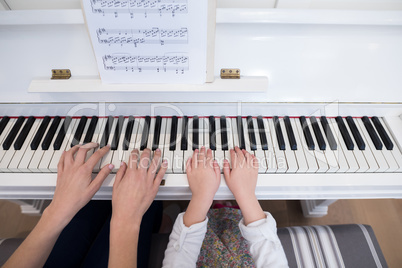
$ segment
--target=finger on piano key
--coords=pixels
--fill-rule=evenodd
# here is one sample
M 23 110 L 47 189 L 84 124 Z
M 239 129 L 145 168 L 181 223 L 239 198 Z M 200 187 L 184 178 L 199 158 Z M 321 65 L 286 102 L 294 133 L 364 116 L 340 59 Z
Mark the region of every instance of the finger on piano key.
M 294 119 L 292 118 L 291 120 L 292 126 L 294 130 L 296 138 L 296 140 L 300 145 L 297 150 L 303 150 L 303 153 L 307 163 L 308 168 L 306 172 L 307 173 L 316 173 L 318 170 L 318 165 L 315 157 L 314 150 L 312 146 L 308 146 L 305 138 L 304 137 L 304 132 L 309 130 L 308 126 L 303 130 L 301 122 L 301 120 Z M 312 137 L 310 145 L 313 143 Z
M 355 143 L 352 139 L 353 144 L 354 144 L 353 148 L 354 148 L 353 152 L 357 161 L 359 168 L 356 172 L 362 173 L 367 172 L 367 171 L 369 168 L 369 166 L 361 150 L 359 150 L 358 146 L 355 146 Z M 348 133 L 351 133 L 351 131 L 347 123 L 345 126 Z M 345 123 L 346 119 L 343 119 Z
M 225 156 L 224 152 L 222 149 L 222 139 L 221 137 L 222 131 L 220 123 L 220 118 L 218 117 L 216 118 L 215 119 L 215 125 L 216 131 L 215 135 L 216 143 L 216 149 L 214 152 L 214 159 L 216 160 L 220 167 L 221 171 L 222 174 L 223 170 L 223 163 Z
M 391 152 L 395 159 L 395 160 L 399 167 L 396 171 L 397 172 L 402 172 L 402 155 L 398 147 L 399 146 L 393 146 L 393 149 L 391 150 L 386 150 Z M 384 126 L 385 134 L 388 135 L 389 139 L 392 144 L 396 144 L 393 137 L 390 132 L 386 124 L 385 123 L 384 118 L 379 118 L 380 123 Z
M 35 120 L 30 128 L 27 120 L 26 124 L 26 128 L 24 125 L 25 130 L 29 128 L 29 132 L 25 134 L 25 133 L 21 132 L 24 136 L 24 140 L 20 146 L 19 145 L 17 149 L 15 148 L 10 148 L 0 163 L 0 171 L 3 172 L 19 172 L 18 167 L 19 164 L 24 155 L 26 150 L 29 146 L 31 142 L 35 135 L 40 123 L 40 120 Z M 12 154 L 8 152 L 12 151 L 14 151 Z
M 256 140 L 256 148 L 255 155 L 259 163 L 259 173 L 266 173 L 267 169 L 267 162 L 265 156 L 265 149 L 264 151 L 261 144 L 261 140 L 260 136 L 261 132 L 259 130 L 258 121 L 257 123 L 257 118 L 252 118 L 253 122 L 254 132 L 256 136 L 255 138 Z
M 328 122 L 327 118 L 325 116 L 321 116 L 320 121 L 321 121 L 321 125 L 327 140 L 331 150 L 336 151 L 337 149 L 337 144 Z
M 18 172 L 27 173 L 31 172 L 28 167 L 33 158 L 33 157 L 37 151 L 41 151 L 41 153 L 37 152 L 42 156 L 43 152 L 41 145 L 41 143 L 45 138 L 53 123 L 52 121 L 53 119 L 47 116 L 45 116 L 39 128 L 42 131 L 38 131 L 35 136 L 30 145 L 26 150 L 19 163 L 17 168 Z M 39 160 L 35 162 L 37 162 L 37 166 L 39 164 Z M 58 123 L 53 125 L 58 126 Z M 58 129 L 56 127 L 56 129 L 54 132 Z M 51 141 L 49 137 L 50 140 L 49 145 Z
M 362 122 L 364 123 L 365 128 L 367 131 L 370 137 L 372 142 L 377 150 L 382 150 L 383 146 L 383 145 L 378 135 L 370 121 L 370 120 L 367 116 L 363 116 L 362 118 Z
M 286 173 L 288 169 L 288 166 L 285 155 L 284 150 L 280 150 L 278 143 L 278 139 L 277 139 L 275 127 L 273 118 L 267 118 L 268 125 L 269 127 L 269 131 L 271 135 L 272 142 L 273 148 L 277 163 L 277 173 Z
M 52 172 L 56 173 L 57 171 L 57 166 L 60 158 L 63 152 L 64 151 L 69 149 L 69 145 L 70 145 L 73 138 L 73 136 L 78 125 L 78 119 L 72 119 L 67 130 L 63 128 L 65 124 L 59 131 L 63 131 L 64 135 L 61 135 L 65 138 L 61 141 L 61 145 L 56 147 L 56 148 L 51 159 L 50 163 L 42 160 L 39 165 L 39 168 L 41 172 Z M 57 149 L 58 147 L 61 149 Z
M 385 129 L 378 117 L 374 116 L 371 119 L 374 124 L 375 127 L 385 146 L 388 150 L 392 150 L 393 148 L 393 144 L 390 137 L 385 130 Z
M 112 161 L 112 165 L 113 163 L 114 167 L 112 171 L 113 173 L 117 172 L 120 167 L 123 160 L 124 155 L 123 146 L 125 135 L 124 136 L 127 126 L 128 122 L 128 118 L 123 118 L 125 117 L 121 116 L 118 121 L 118 126 L 115 131 L 114 142 L 117 143 L 117 147 L 113 154 Z M 116 135 L 118 136 L 118 140 L 117 141 Z
M 283 140 L 285 145 L 285 149 L 284 151 L 288 167 L 287 173 L 295 173 L 298 171 L 299 167 L 294 150 L 291 150 L 291 149 L 288 138 L 283 137 L 285 138 Z M 285 124 L 283 119 L 278 119 L 279 125 L 278 123 L 278 127 L 280 124 L 280 128 L 286 131 L 286 129 Z M 303 170 L 302 173 L 306 171 L 307 169 L 306 165 Z M 283 132 L 282 131 L 283 135 L 288 135 L 288 133 L 287 132 Z
M 112 163 L 113 154 L 117 151 L 115 150 L 110 149 L 102 158 L 100 161 L 99 170 L 103 168 L 106 165 L 108 165 Z M 115 135 L 116 129 L 118 126 L 118 118 L 114 118 L 112 125 L 110 129 L 108 141 L 110 141 L 105 145 L 110 145 Z
M 340 119 L 332 118 L 330 118 L 329 123 L 338 142 L 339 147 L 340 146 L 345 157 L 349 168 L 347 171 L 349 173 L 355 173 L 359 168 L 359 166 L 355 157 L 352 150 L 349 150 L 346 145 L 341 129 L 339 126 L 343 123 L 340 117 Z M 346 128 L 343 129 L 346 131 Z
M 0 163 L 4 162 L 3 161 L 3 158 L 7 155 L 13 154 L 14 153 L 13 142 L 18 135 L 22 132 L 23 127 L 22 127 L 25 120 L 24 116 L 20 116 L 15 122 L 8 133 L 7 134 L 0 149 Z
M 369 172 L 384 172 L 389 169 L 389 167 L 381 151 L 382 150 L 376 150 L 376 148 L 368 133 L 366 128 L 364 125 L 363 121 L 359 119 L 356 119 L 356 124 L 361 134 L 361 135 L 367 146 L 366 145 L 365 153 L 369 163 L 375 162 L 377 166 L 377 170 L 372 170 Z M 372 164 L 370 164 L 370 169 L 372 166 Z
M 182 130 L 183 126 L 183 118 L 178 118 L 177 125 L 177 132 L 176 145 L 175 149 L 173 153 L 173 161 L 172 163 L 173 173 L 177 173 L 178 174 L 183 173 L 183 152 L 181 149 Z
M 38 173 L 42 171 L 39 169 L 41 161 L 43 161 L 42 166 L 50 164 L 54 151 L 54 143 L 57 138 L 57 136 L 64 124 L 64 119 L 56 115 L 53 119 L 50 127 L 48 131 L 45 135 L 45 137 L 41 145 L 37 148 L 28 164 L 28 168 L 30 172 L 34 172 Z
M 286 147 L 285 146 L 284 138 L 283 135 L 278 116 L 274 116 L 273 119 L 274 128 L 275 130 L 278 147 L 279 149 L 284 151 Z
M 166 121 L 165 123 L 166 127 L 165 128 L 165 133 L 163 149 L 163 160 L 166 160 L 167 162 L 167 168 L 166 173 L 168 174 L 173 173 L 172 167 L 173 155 L 173 151 L 171 150 L 170 141 L 171 143 L 172 123 L 172 119 L 174 118 L 162 118 Z
M 2 117 L 2 118 L 0 122 L 0 135 L 2 134 L 7 125 L 10 120 L 11 119 L 7 116 L 6 116 Z
M 88 121 L 86 116 L 82 116 L 80 119 L 74 135 L 71 144 L 70 148 L 74 147 L 76 145 L 80 144 L 81 139 L 84 132 L 85 126 L 86 128 L 87 121 Z
M 317 146 L 314 147 L 314 153 L 318 166 L 317 174 L 318 173 L 326 173 L 329 168 L 325 154 L 323 150 L 321 150 L 317 140 L 316 141 L 316 137 L 315 133 L 311 135 L 313 140 L 313 143 L 317 145 Z M 311 124 L 310 125 L 306 119 L 307 124 L 303 127 L 308 127 L 310 130 L 310 134 L 313 130 L 312 129 L 312 124 Z M 311 120 L 310 119 L 310 124 L 311 122 Z
M 326 125 L 331 132 L 335 141 L 337 145 L 335 150 L 333 150 L 335 156 L 338 163 L 339 168 L 336 173 L 344 173 L 348 171 L 350 167 L 342 147 L 340 144 L 340 140 L 338 139 L 343 139 L 341 136 L 339 129 L 335 120 L 329 119 L 330 118 L 326 119 L 328 124 L 326 124 Z
M 299 168 L 297 172 L 300 173 L 305 173 L 309 171 L 309 167 L 306 156 L 305 155 L 304 150 L 298 131 L 296 127 L 295 119 L 293 118 L 289 118 L 290 128 L 293 131 L 294 135 L 295 142 L 297 145 L 297 149 L 293 150 L 295 154 Z
M 264 129 L 264 133 L 266 134 L 267 142 L 268 146 L 267 147 L 268 149 L 264 151 L 265 156 L 267 164 L 267 169 L 266 173 L 275 173 L 278 171 L 278 167 L 277 162 L 278 164 L 277 156 L 274 151 L 273 138 L 274 138 L 270 128 L 268 124 L 268 119 L 266 119 L 262 118 L 263 125 Z
M 365 150 L 365 144 L 355 124 L 354 120 L 351 116 L 347 116 L 346 119 L 346 121 L 349 127 L 349 131 L 350 130 L 359 149 L 360 150 Z
M 310 118 L 311 126 L 315 135 L 316 140 L 320 150 L 323 151 L 327 150 L 326 149 L 326 144 L 323 137 L 322 133 L 320 130 L 318 122 L 315 116 L 311 116 Z
M 303 133 L 305 135 L 303 135 L 309 150 L 315 150 L 315 146 L 310 129 L 308 126 L 308 123 L 304 115 L 299 118 L 300 123 L 302 127 Z
M 190 118 L 186 117 L 187 119 L 187 123 L 185 124 L 183 124 L 183 129 L 186 125 L 186 131 L 183 131 L 182 141 L 184 142 L 183 139 L 184 134 L 186 137 L 186 141 L 185 139 L 186 145 L 183 149 L 182 148 L 183 154 L 183 172 L 186 172 L 186 164 L 188 159 L 192 157 L 193 153 L 192 146 L 193 148 L 192 144 L 193 128 L 192 130 L 193 124 L 193 118 Z M 186 120 L 184 117 L 183 123 L 185 119 Z
M 326 150 L 324 150 L 324 153 L 327 161 L 328 167 L 327 173 L 334 173 L 338 171 L 339 169 L 339 164 L 333 150 L 329 147 L 331 146 L 326 146 Z M 321 119 L 319 118 L 317 118 L 318 126 L 320 130 L 321 133 L 325 133 L 323 129 Z M 324 143 L 328 144 L 327 136 L 326 135 L 322 135 Z

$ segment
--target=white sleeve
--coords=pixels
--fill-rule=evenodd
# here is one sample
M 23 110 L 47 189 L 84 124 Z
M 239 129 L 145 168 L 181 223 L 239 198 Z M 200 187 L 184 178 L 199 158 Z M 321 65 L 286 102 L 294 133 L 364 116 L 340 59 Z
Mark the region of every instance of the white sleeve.
M 239 227 L 243 237 L 248 241 L 249 246 L 249 250 L 256 266 L 257 267 L 288 267 L 288 262 L 281 243 L 277 234 L 276 222 L 270 213 L 264 212 L 267 218 L 256 221 L 245 226 L 244 223 L 244 219 L 240 220 Z
M 183 218 L 184 212 L 179 214 L 176 220 L 171 234 L 169 238 L 169 242 L 165 253 L 162 267 L 196 267 L 196 264 L 207 229 L 208 217 L 202 222 L 187 227 L 184 225 Z

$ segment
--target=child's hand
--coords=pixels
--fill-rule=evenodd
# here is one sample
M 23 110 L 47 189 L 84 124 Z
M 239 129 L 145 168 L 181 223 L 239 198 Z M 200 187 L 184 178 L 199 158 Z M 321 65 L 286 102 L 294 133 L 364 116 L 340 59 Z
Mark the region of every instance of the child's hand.
M 266 217 L 256 197 L 255 192 L 258 174 L 258 160 L 252 155 L 245 150 L 241 150 L 236 146 L 235 149 L 230 151 L 231 156 L 232 170 L 230 168 L 228 161 L 224 159 L 224 165 L 223 170 L 226 182 L 229 188 L 235 197 L 244 217 L 244 223 L 247 225 L 255 221 Z
M 239 147 L 235 147 L 235 150 L 230 150 L 231 160 L 232 166 L 232 170 L 231 170 L 228 162 L 225 158 L 224 163 L 223 170 L 226 182 L 229 188 L 232 192 L 235 197 L 238 201 L 242 199 L 251 197 L 255 195 L 255 190 L 257 181 L 258 173 L 258 161 L 255 156 L 244 150 L 240 150 Z
M 212 203 L 214 197 L 219 187 L 221 178 L 219 164 L 212 158 L 212 152 L 209 148 L 207 152 L 203 146 L 200 151 L 198 149 L 194 151 L 193 156 L 187 162 L 187 176 L 190 188 L 192 192 L 192 198 L 183 219 L 184 223 L 188 227 L 195 223 L 202 222 L 205 218 L 208 211 Z

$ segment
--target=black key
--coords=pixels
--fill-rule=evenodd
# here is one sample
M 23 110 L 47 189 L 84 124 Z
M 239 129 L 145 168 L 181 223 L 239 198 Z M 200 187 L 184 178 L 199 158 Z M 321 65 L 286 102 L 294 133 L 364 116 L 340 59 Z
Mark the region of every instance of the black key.
M 241 116 L 237 116 L 236 121 L 238 134 L 239 140 L 239 147 L 242 151 L 242 149 L 246 149 L 245 143 L 244 130 L 242 121 L 242 117 Z
M 102 148 L 107 145 L 109 140 L 111 129 L 113 125 L 114 117 L 112 116 L 108 116 L 102 138 L 101 139 L 100 148 Z
M 39 146 L 41 140 L 51 120 L 52 119 L 48 116 L 45 116 L 43 119 L 41 124 L 32 141 L 30 145 L 31 150 L 36 150 Z
M 333 150 L 337 150 L 337 144 L 330 127 L 327 120 L 325 116 L 321 116 L 321 124 L 323 128 L 325 134 L 327 138 L 329 145 L 332 151 Z
M 326 144 L 321 132 L 319 125 L 314 115 L 310 117 L 310 121 L 312 125 L 312 126 L 317 142 L 320 149 L 321 150 L 326 150 Z
M 199 149 L 199 120 L 198 116 L 194 116 L 193 119 L 193 135 L 192 148 L 193 150 L 198 149 Z
M 374 145 L 377 150 L 382 150 L 383 145 L 372 124 L 367 116 L 363 116 L 362 120 L 368 133 L 369 133 L 370 137 L 373 142 Z
M 159 147 L 159 143 L 161 130 L 161 126 L 162 120 L 161 116 L 156 116 L 155 123 L 154 134 L 153 138 L 152 149 L 153 151 L 157 149 Z
M 63 124 L 59 132 L 53 145 L 53 149 L 56 150 L 60 150 L 60 148 L 65 137 L 67 131 L 71 123 L 72 119 L 71 117 L 67 116 L 65 119 Z
M 181 150 L 184 151 L 188 149 L 188 118 L 187 116 L 183 116 L 182 121 L 182 129 L 181 146 Z
M 14 144 L 14 149 L 16 150 L 20 150 L 28 135 L 36 119 L 32 116 L 30 116 L 26 122 Z
M 148 139 L 150 128 L 151 121 L 151 117 L 150 116 L 146 116 L 145 118 L 144 125 L 142 133 L 141 143 L 140 146 L 140 150 L 143 150 L 147 148 Z
M 87 119 L 87 117 L 86 116 L 82 116 L 76 129 L 76 131 L 74 135 L 73 139 L 71 143 L 71 147 L 75 146 L 75 145 L 79 144 L 80 141 L 84 130 L 86 125 Z
M 172 121 L 170 137 L 170 142 L 169 149 L 170 151 L 174 151 L 176 150 L 177 136 L 178 120 L 177 116 L 172 116 Z
M 5 150 L 8 150 L 12 144 L 17 135 L 25 120 L 26 119 L 22 116 L 20 116 L 14 124 L 14 125 L 4 141 L 3 145 L 3 149 Z
M 229 150 L 228 149 L 228 140 L 226 118 L 225 116 L 221 116 L 220 119 L 221 137 L 222 150 L 225 151 Z
M 371 118 L 372 121 L 385 146 L 388 150 L 392 150 L 393 148 L 393 144 L 390 138 L 386 132 L 380 121 L 378 117 L 375 116 Z
M 215 120 L 214 116 L 210 116 L 209 119 L 209 131 L 210 149 L 212 150 L 216 150 L 216 133 Z
M 253 151 L 257 150 L 256 139 L 254 130 L 254 126 L 252 118 L 252 116 L 247 116 L 247 125 L 249 138 L 250 144 L 250 149 Z
M 96 116 L 92 116 L 92 118 L 83 142 L 85 144 L 90 143 L 92 141 L 94 133 L 95 133 L 96 128 L 98 121 L 98 117 Z
M 129 116 L 127 125 L 125 133 L 125 137 L 123 141 L 123 150 L 126 151 L 129 149 L 131 139 L 134 125 L 135 119 L 133 116 Z
M 348 150 L 353 150 L 354 148 L 354 144 L 348 132 L 343 120 L 341 116 L 337 116 L 335 119 L 338 125 L 338 127 L 340 131 L 345 143 Z
M 354 119 L 350 116 L 349 115 L 346 119 L 347 122 L 354 138 L 359 149 L 360 150 L 365 150 L 365 144 L 358 130 L 356 125 L 355 124 Z
M 305 116 L 301 116 L 299 119 L 302 127 L 304 136 L 309 150 L 313 150 L 315 149 L 315 145 L 313 139 L 311 135 L 310 129 L 306 120 Z
M 8 116 L 4 116 L 1 121 L 0 124 L 0 136 L 4 130 L 10 119 Z
M 281 128 L 279 120 L 280 119 L 276 116 L 274 116 L 273 119 L 276 135 L 278 143 L 279 149 L 281 150 L 285 150 L 285 144 Z
M 289 142 L 291 150 L 297 150 L 297 145 L 294 134 L 289 117 L 287 116 L 285 116 L 284 119 L 285 126 Z
M 124 122 L 124 116 L 119 116 L 116 126 L 112 142 L 111 146 L 111 150 L 117 150 L 118 148 L 121 134 Z
M 268 150 L 268 144 L 266 135 L 264 125 L 262 116 L 258 116 L 257 119 L 257 121 L 259 132 L 261 142 L 262 150 Z
M 55 116 L 49 129 L 43 141 L 41 146 L 42 150 L 48 150 L 48 149 L 50 146 L 52 140 L 55 135 L 59 125 L 61 121 L 61 119 L 59 116 Z

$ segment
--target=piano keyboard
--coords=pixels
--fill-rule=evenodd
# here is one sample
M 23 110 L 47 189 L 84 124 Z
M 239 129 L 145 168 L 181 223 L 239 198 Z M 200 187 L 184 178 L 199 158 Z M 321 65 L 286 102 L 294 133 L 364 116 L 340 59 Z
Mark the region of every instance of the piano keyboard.
M 0 120 L 0 173 L 57 173 L 57 164 L 62 152 L 77 144 L 96 142 L 102 147 L 110 143 L 112 150 L 96 165 L 95 172 L 108 163 L 113 163 L 117 169 L 122 161 L 128 161 L 129 154 L 135 147 L 141 151 L 148 147 L 154 151 L 160 147 L 164 159 L 168 161 L 168 173 L 181 174 L 185 173 L 185 163 L 195 149 L 204 146 L 213 150 L 214 157 L 222 165 L 224 159 L 230 160 L 229 150 L 237 146 L 253 153 L 260 162 L 259 173 L 369 173 L 402 172 L 402 155 L 383 118 L 375 117 L 307 117 L 223 116 L 189 116 L 175 117 L 155 116 L 135 117 L 131 116 L 107 117 L 74 117 L 46 116 L 42 117 L 24 116 L 14 117 L 2 116 Z

